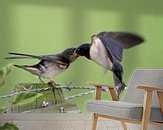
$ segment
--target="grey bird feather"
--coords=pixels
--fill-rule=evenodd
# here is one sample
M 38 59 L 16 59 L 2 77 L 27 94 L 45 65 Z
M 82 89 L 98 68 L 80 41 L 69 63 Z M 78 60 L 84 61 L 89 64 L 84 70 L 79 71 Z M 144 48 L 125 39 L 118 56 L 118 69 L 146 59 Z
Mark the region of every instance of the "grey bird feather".
M 75 52 L 74 52 L 76 48 L 70 48 L 66 49 L 61 53 L 50 55 L 33 55 L 29 54 L 15 53 L 8 53 L 11 55 L 15 55 L 13 56 L 4 58 L 7 59 L 30 59 L 32 58 L 40 60 L 40 62 L 36 64 L 32 65 L 14 65 L 14 66 L 25 70 L 28 71 L 34 75 L 38 76 L 41 81 L 43 80 L 40 78 L 47 78 L 49 79 L 59 74 L 68 68 L 70 64 L 76 60 L 78 56 Z

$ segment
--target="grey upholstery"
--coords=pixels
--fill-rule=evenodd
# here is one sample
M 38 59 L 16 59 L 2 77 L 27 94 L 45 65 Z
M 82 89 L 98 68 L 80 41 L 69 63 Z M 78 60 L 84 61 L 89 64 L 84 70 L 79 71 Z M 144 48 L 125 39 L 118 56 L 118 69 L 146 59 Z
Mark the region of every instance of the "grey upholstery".
M 105 115 L 116 117 L 118 117 L 128 119 L 137 120 L 141 120 L 142 116 L 143 105 L 142 104 L 132 103 L 116 101 L 111 101 L 97 100 L 93 100 L 91 101 L 87 101 L 86 103 L 86 107 L 88 111 L 92 111 L 91 112 L 100 114 Z M 163 122 L 163 116 L 161 114 L 160 108 L 158 107 L 153 107 L 151 112 L 151 116 L 150 120 L 152 121 L 159 122 Z
M 128 85 L 127 92 L 123 100 L 124 101 L 126 102 L 137 103 L 143 104 L 144 95 L 144 91 L 136 89 L 136 87 L 141 85 L 148 86 L 154 86 L 158 87 L 163 88 L 163 69 L 138 69 L 134 71 L 132 76 L 131 77 L 130 81 Z M 153 94 L 152 106 L 159 106 L 158 99 L 156 93 Z
M 116 117 L 120 117 L 129 119 L 140 120 L 141 116 L 142 110 L 143 109 L 141 104 L 131 103 L 122 102 L 116 101 L 112 102 L 114 101 L 107 101 L 101 100 L 103 101 L 97 100 L 94 100 L 86 102 L 86 106 L 87 110 L 91 111 L 92 112 L 104 115 L 107 115 Z
M 141 85 L 150 86 L 155 86 L 163 88 L 163 69 L 139 69 L 135 70 L 128 85 L 128 89 L 126 94 L 122 102 L 116 101 L 109 101 L 97 100 L 87 101 L 86 104 L 86 109 L 91 112 L 99 114 L 107 115 L 111 116 L 118 117 L 135 120 L 141 120 L 142 116 L 143 105 L 144 97 L 144 92 L 145 91 L 136 89 L 136 87 Z M 156 94 L 153 94 L 152 104 L 152 108 L 150 120 L 153 121 L 159 122 L 163 122 L 163 116 L 159 107 L 158 99 Z

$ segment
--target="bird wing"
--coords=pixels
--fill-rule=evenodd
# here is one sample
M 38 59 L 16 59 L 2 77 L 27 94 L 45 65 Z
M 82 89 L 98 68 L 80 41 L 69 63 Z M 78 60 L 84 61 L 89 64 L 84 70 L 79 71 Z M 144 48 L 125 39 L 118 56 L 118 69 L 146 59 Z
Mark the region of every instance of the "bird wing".
M 28 54 L 16 53 L 8 53 L 11 55 L 16 55 L 14 56 L 4 58 L 7 59 L 27 59 L 25 58 L 30 59 L 32 58 L 33 60 L 33 58 L 36 59 L 49 61 L 54 62 L 61 65 L 67 66 L 69 64 L 65 61 L 67 60 L 60 54 L 50 55 L 38 55 L 40 56 Z
M 118 42 L 114 40 L 104 35 L 99 37 L 106 49 L 108 53 L 109 57 L 111 60 L 112 62 L 114 58 L 112 57 L 114 57 L 119 61 L 123 60 L 122 59 L 123 50 L 122 46 L 121 46 L 117 43 Z
M 111 39 L 115 41 L 117 41 L 115 42 L 121 46 L 126 49 L 129 48 L 133 47 L 140 44 L 144 42 L 144 39 L 140 36 L 136 34 L 125 32 L 100 32 L 97 36 L 105 37 L 109 39 Z

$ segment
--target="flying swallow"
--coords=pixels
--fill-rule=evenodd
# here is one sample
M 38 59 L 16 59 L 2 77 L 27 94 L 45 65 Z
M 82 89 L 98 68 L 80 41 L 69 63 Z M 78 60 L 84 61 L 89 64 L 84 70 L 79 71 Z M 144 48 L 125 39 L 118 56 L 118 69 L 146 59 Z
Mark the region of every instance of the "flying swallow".
M 122 61 L 123 49 L 126 49 L 131 48 L 144 42 L 144 39 L 141 37 L 135 34 L 126 32 L 101 32 L 96 35 L 93 35 L 91 38 L 91 43 L 88 43 L 82 44 L 78 47 L 77 48 L 75 52 L 80 56 L 84 56 L 88 59 L 93 61 L 103 67 L 104 69 L 109 70 L 113 72 L 113 75 L 115 86 L 116 91 L 118 96 L 119 96 L 126 86 L 124 82 L 123 81 L 123 68 L 120 62 Z

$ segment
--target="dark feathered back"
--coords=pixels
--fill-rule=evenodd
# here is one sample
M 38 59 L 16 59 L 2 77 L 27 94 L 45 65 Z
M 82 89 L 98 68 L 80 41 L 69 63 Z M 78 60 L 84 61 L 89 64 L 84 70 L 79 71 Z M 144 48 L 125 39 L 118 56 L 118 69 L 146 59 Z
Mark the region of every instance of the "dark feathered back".
M 136 34 L 125 32 L 101 32 L 96 36 L 103 37 L 104 37 L 117 41 L 115 42 L 121 46 L 126 49 L 129 48 L 133 47 L 140 44 L 144 42 L 144 39 L 140 36 Z

